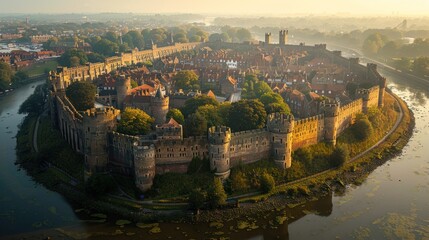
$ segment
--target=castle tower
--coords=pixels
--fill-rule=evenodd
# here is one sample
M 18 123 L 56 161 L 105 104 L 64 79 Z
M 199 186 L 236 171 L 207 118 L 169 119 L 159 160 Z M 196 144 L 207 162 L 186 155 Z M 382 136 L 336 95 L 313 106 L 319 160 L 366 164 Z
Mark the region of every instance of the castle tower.
M 381 108 L 384 106 L 385 91 L 386 87 L 386 78 L 382 77 L 379 81 L 379 96 L 378 107 Z
M 116 84 L 117 100 L 116 107 L 120 109 L 124 108 L 123 107 L 123 104 L 126 97 L 131 89 L 131 79 L 130 77 L 126 77 L 123 75 L 122 75 L 116 80 Z
M 320 104 L 322 104 L 321 108 L 324 115 L 324 135 L 325 141 L 335 146 L 336 144 L 337 131 L 338 127 L 339 115 L 339 108 L 340 108 L 338 103 L 334 101 L 324 100 L 326 101 Z
M 221 179 L 225 179 L 229 177 L 230 173 L 230 152 L 229 152 L 231 136 L 231 130 L 229 127 L 221 126 L 214 126 L 209 129 L 208 137 L 209 139 L 209 149 L 210 169 L 215 171 L 215 175 Z
M 85 159 L 85 180 L 94 173 L 105 171 L 108 161 L 108 133 L 112 131 L 116 128 L 117 118 L 121 111 L 111 107 L 107 107 L 105 108 L 93 108 L 88 110 L 83 113 L 83 118 L 82 122 L 84 139 L 84 147 L 83 151 Z
M 267 45 L 271 44 L 271 33 L 265 33 L 265 44 Z
M 291 155 L 292 151 L 293 131 L 294 127 L 294 119 L 293 115 L 289 115 L 280 113 L 273 113 L 268 115 L 267 126 L 271 136 L 271 154 L 274 161 L 281 169 L 291 168 L 292 159 Z
M 164 95 L 162 92 L 160 87 L 159 87 L 154 97 L 151 97 L 151 103 L 150 101 L 151 107 L 151 113 L 155 120 L 155 125 L 160 125 L 165 123 L 166 121 L 166 116 L 169 110 L 169 97 Z
M 362 111 L 365 115 L 366 114 L 368 113 L 369 97 L 370 94 L 368 89 L 358 89 L 357 88 L 356 93 L 357 98 L 362 98 Z
M 149 146 L 139 146 L 136 141 L 134 148 L 134 161 L 135 179 L 135 183 L 136 187 L 143 191 L 147 191 L 152 187 L 154 178 L 156 173 L 155 162 L 155 148 L 153 144 Z
M 285 46 L 288 41 L 288 30 L 280 30 L 279 33 L 279 45 L 281 46 Z

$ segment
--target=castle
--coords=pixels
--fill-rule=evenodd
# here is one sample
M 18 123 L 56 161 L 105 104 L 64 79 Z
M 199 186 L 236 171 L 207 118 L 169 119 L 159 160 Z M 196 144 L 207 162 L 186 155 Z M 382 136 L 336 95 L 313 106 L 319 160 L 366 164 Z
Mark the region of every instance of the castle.
M 108 170 L 133 177 L 138 188 L 145 191 L 151 188 L 155 175 L 170 172 L 185 173 L 193 157 L 208 158 L 210 162 L 210 167 L 218 177 L 225 179 L 229 176 L 231 168 L 240 164 L 247 164 L 263 159 L 272 159 L 281 169 L 289 168 L 292 163 L 291 155 L 294 150 L 323 141 L 335 145 L 337 137 L 354 122 L 357 114 L 365 112 L 370 108 L 383 106 L 386 81 L 377 71 L 376 65 L 372 64 L 365 66 L 360 65 L 358 59 L 346 59 L 337 51 L 333 52 L 326 50 L 326 45 L 306 46 L 286 45 L 287 32 L 282 31 L 280 44 L 261 43 L 257 46 L 235 43 L 193 43 L 131 53 L 114 59 L 106 59 L 106 63 L 99 63 L 70 69 L 64 68 L 50 74 L 51 91 L 50 100 L 51 117 L 63 136 L 67 140 L 74 150 L 83 154 L 85 159 L 85 176 L 87 177 L 94 173 Z M 304 50 L 315 54 L 327 56 L 337 64 L 351 69 L 362 78 L 375 84 L 371 89 L 358 89 L 357 93 L 358 99 L 341 106 L 337 101 L 327 100 L 320 102 L 318 115 L 302 119 L 296 119 L 291 115 L 275 113 L 268 115 L 266 128 L 240 132 L 232 132 L 228 126 L 210 127 L 206 136 L 184 138 L 182 126 L 172 119 L 166 123 L 165 115 L 168 110 L 168 98 L 158 89 L 149 110 L 157 120 L 155 132 L 144 136 L 130 136 L 115 132 L 115 128 L 120 111 L 112 107 L 107 107 L 79 112 L 72 105 L 65 94 L 65 88 L 73 81 L 92 80 L 99 74 L 133 63 L 156 59 L 167 54 L 192 49 L 204 44 L 212 44 L 222 47 L 243 47 L 251 49 L 255 47 L 278 48 L 285 50 Z M 123 105 L 128 84 L 122 84 L 126 88 L 118 90 L 118 105 Z

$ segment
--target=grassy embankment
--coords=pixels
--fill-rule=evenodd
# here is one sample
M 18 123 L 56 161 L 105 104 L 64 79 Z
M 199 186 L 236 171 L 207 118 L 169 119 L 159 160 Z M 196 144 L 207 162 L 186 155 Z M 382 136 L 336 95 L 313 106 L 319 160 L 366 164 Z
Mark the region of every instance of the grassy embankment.
M 286 183 L 277 185 L 274 190 L 266 194 L 260 194 L 240 199 L 240 202 L 256 202 L 265 200 L 270 196 L 282 193 L 293 200 L 303 198 L 310 197 L 313 193 L 327 191 L 333 187 L 343 187 L 347 184 L 355 184 L 360 185 L 374 169 L 383 164 L 393 156 L 400 153 L 401 149 L 405 146 L 411 136 L 414 125 L 414 118 L 404 102 L 400 100 L 401 105 L 404 110 L 404 117 L 397 129 L 380 145 L 361 157 L 340 167 L 325 171 L 321 168 L 318 169 L 324 172 L 306 178 L 305 173 L 302 173 L 302 180 L 297 179 L 291 183 Z M 379 116 L 378 123 L 374 124 L 375 130 L 373 136 L 370 140 L 363 142 L 358 142 L 353 138 L 350 130 L 346 130 L 338 140 L 338 144 L 342 144 L 348 147 L 352 157 L 365 150 L 377 142 L 393 125 L 399 115 L 399 107 L 392 97 L 387 97 L 385 106 L 383 109 L 383 115 Z M 299 166 L 291 167 L 292 171 L 296 170 L 301 171 L 300 164 L 296 164 L 298 160 L 293 163 Z M 314 146 L 317 150 L 320 146 Z
M 29 66 L 22 69 L 23 72 L 27 73 L 29 77 L 31 77 L 41 75 L 46 73 L 57 68 L 58 64 L 58 62 L 54 59 L 51 59 L 47 60 L 41 60 Z

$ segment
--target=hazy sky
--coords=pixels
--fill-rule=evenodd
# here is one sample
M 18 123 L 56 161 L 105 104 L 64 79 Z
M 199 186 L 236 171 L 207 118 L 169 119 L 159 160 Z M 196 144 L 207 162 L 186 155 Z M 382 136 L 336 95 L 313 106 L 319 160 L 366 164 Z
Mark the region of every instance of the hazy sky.
M 322 15 L 339 13 L 346 14 L 350 13 L 355 15 L 359 14 L 370 15 L 380 14 L 387 15 L 408 15 L 412 14 L 425 15 L 429 16 L 429 0 L 238 0 L 132 0 L 43 0 L 0 0 L 0 13 L 70 13 L 103 12 L 124 12 L 147 13 L 206 13 L 247 15 L 246 14 L 260 15 L 270 13 L 277 15 L 286 14 L 318 14 Z

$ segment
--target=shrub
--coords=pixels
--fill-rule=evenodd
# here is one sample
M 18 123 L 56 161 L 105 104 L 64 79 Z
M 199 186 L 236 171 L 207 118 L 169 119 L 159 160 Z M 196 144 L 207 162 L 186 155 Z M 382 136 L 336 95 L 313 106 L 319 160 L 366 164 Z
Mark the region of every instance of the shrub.
M 212 208 L 216 208 L 226 203 L 227 196 L 223 187 L 223 186 L 222 182 L 220 178 L 215 177 L 213 181 L 213 184 L 210 189 L 208 193 L 208 199 L 210 204 Z
M 191 209 L 195 209 L 196 210 L 201 209 L 204 205 L 204 203 L 207 199 L 207 193 L 198 188 L 191 191 L 191 192 L 189 195 L 189 201 Z
M 341 145 L 338 145 L 334 150 L 331 156 L 332 165 L 335 167 L 343 166 L 348 160 L 349 158 L 349 152 L 347 148 Z
M 116 185 L 114 181 L 110 175 L 102 174 L 94 174 L 89 178 L 85 184 L 85 191 L 89 194 L 95 197 L 101 196 L 114 190 Z
M 266 172 L 262 174 L 260 182 L 261 188 L 261 189 L 263 192 L 268 193 L 274 189 L 275 185 L 275 181 L 273 177 L 268 173 L 266 173 Z
M 358 119 L 354 125 L 352 126 L 352 130 L 354 135 L 357 140 L 362 141 L 363 141 L 369 138 L 373 133 L 373 128 L 371 122 L 365 117 L 361 117 L 363 118 Z

